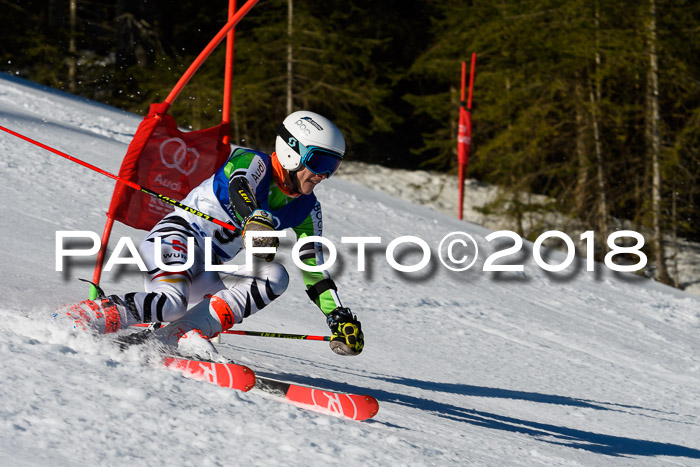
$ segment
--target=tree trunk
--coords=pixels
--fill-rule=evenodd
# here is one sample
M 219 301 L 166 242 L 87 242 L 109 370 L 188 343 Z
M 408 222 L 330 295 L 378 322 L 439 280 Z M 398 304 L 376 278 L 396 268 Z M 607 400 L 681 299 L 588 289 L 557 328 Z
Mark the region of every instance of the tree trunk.
M 287 115 L 291 114 L 293 110 L 293 45 L 292 41 L 293 31 L 293 0 L 288 0 L 288 26 L 287 65 L 287 100 L 286 105 Z
M 77 61 L 76 34 L 77 12 L 77 0 L 70 0 L 69 20 L 70 24 L 69 41 L 68 77 L 68 88 L 70 93 L 76 93 L 77 89 L 76 77 Z
M 663 233 L 661 227 L 661 177 L 660 166 L 659 99 L 658 74 L 658 62 L 656 48 L 656 9 L 655 0 L 649 0 L 649 16 L 647 26 L 647 32 L 649 63 L 647 78 L 646 107 L 646 116 L 645 121 L 648 149 L 652 167 L 652 202 L 653 246 L 655 254 L 655 263 L 659 281 L 671 284 L 665 261 L 663 242 Z
M 672 211 L 671 215 L 672 219 L 672 239 L 674 248 L 673 251 L 673 265 L 674 269 L 673 282 L 673 286 L 680 289 L 680 279 L 678 259 L 679 250 L 678 245 L 678 234 L 677 211 L 677 197 L 676 184 L 674 179 L 672 194 Z
M 607 251 L 608 225 L 608 209 L 606 191 L 606 185 L 599 120 L 599 104 L 602 98 L 602 94 L 599 73 L 601 60 L 600 56 L 599 31 L 599 19 L 600 13 L 596 2 L 594 11 L 595 39 L 596 43 L 594 77 L 595 81 L 595 93 L 592 84 L 589 90 L 589 97 L 591 104 L 591 112 L 595 154 L 596 173 L 598 193 L 598 224 L 600 243 L 601 247 L 600 254 L 600 259 L 602 259 Z
M 516 232 L 521 237 L 525 237 L 525 231 L 523 222 L 522 205 L 520 198 L 520 191 L 521 187 L 518 182 L 518 175 L 511 170 L 508 183 L 510 187 L 508 192 L 509 204 L 507 211 L 508 215 L 514 219 Z M 510 153 L 514 153 L 514 144 L 512 138 L 512 123 L 509 121 L 507 125 L 508 131 L 508 148 Z M 509 76 L 505 76 L 505 91 L 507 96 L 509 96 L 507 112 L 510 116 L 510 100 L 511 82 Z
M 605 175 L 603 163 L 602 149 L 602 145 L 599 128 L 598 101 L 595 96 L 592 87 L 589 92 L 589 96 L 592 108 L 592 123 L 595 152 L 596 178 L 598 193 L 598 227 L 600 235 L 601 253 L 601 258 L 607 251 L 607 247 L 608 227 L 607 223 L 608 213 Z
M 587 209 L 587 201 L 589 164 L 586 152 L 586 146 L 585 142 L 586 136 L 586 129 L 583 105 L 584 98 L 581 83 L 577 80 L 573 90 L 576 97 L 576 113 L 575 117 L 576 131 L 576 141 L 577 177 L 576 188 L 574 193 L 575 199 L 575 210 L 576 216 L 580 218 Z

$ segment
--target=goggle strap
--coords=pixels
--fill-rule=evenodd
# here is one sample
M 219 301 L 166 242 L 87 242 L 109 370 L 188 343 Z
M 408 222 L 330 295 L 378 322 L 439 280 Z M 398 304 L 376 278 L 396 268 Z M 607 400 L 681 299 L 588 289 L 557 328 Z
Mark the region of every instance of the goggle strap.
M 278 134 L 286 143 L 289 146 L 296 152 L 301 156 L 301 151 L 300 147 L 301 143 L 289 132 L 283 124 L 281 124 L 278 130 Z

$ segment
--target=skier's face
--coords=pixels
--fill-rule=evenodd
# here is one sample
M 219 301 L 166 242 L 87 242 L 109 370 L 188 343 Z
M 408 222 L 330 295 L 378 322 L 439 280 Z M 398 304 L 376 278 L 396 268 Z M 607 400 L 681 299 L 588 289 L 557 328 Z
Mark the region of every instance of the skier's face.
M 327 178 L 327 174 L 318 175 L 314 173 L 306 167 L 301 167 L 303 168 L 297 171 L 297 178 L 299 186 L 297 188 L 299 192 L 305 195 L 311 194 L 316 186 L 322 181 Z

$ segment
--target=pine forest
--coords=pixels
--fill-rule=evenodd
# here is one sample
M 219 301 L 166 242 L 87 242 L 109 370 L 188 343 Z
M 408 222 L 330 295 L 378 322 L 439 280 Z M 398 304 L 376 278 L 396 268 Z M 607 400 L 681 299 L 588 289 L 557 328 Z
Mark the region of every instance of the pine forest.
M 477 53 L 472 115 L 473 137 L 467 177 L 504 188 L 502 197 L 483 209 L 518 220 L 537 212 L 559 212 L 580 228 L 607 234 L 625 224 L 646 234 L 645 250 L 658 280 L 674 283 L 668 268 L 676 239 L 700 240 L 700 2 L 688 0 L 344 0 L 261 0 L 236 28 L 234 74 L 231 101 L 231 142 L 271 152 L 277 126 L 289 112 L 305 108 L 329 116 L 346 133 L 349 159 L 398 168 L 456 173 L 461 64 Z M 154 102 L 162 102 L 186 68 L 226 22 L 228 0 L 0 0 L 0 71 L 141 114 Z M 221 45 L 195 76 L 170 110 L 183 128 L 199 129 L 220 123 L 225 47 Z M 533 240 L 549 226 L 518 223 L 520 235 Z M 605 254 L 606 244 L 595 248 L 599 259 Z

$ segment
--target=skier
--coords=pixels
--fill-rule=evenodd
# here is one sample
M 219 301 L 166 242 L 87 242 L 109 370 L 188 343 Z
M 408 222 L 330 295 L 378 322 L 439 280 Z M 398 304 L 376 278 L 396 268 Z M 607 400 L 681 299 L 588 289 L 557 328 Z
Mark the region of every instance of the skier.
M 334 174 L 341 164 L 346 144 L 341 133 L 332 122 L 319 114 L 307 111 L 297 111 L 288 116 L 278 128 L 273 155 L 249 149 L 235 148 L 226 163 L 209 178 L 189 193 L 182 203 L 230 223 L 238 230 L 230 231 L 184 210 L 175 210 L 153 227 L 140 245 L 140 253 L 148 269 L 144 279 L 146 291 L 119 295 L 101 296 L 98 301 L 87 300 L 68 307 L 67 314 L 77 327 L 92 329 L 100 333 L 115 332 L 137 323 L 170 323 L 165 326 L 152 325 L 144 331 L 118 338 L 123 345 L 149 341 L 185 355 L 214 358 L 216 351 L 208 340 L 266 306 L 285 292 L 289 279 L 285 266 L 273 261 L 275 253 L 252 252 L 257 256 L 253 269 L 221 274 L 206 270 L 205 247 L 210 240 L 212 264 L 222 264 L 231 260 L 245 248 L 247 234 L 256 248 L 278 248 L 278 237 L 255 235 L 292 228 L 299 239 L 321 235 L 322 222 L 321 207 L 313 192 L 316 185 Z M 322 310 L 332 333 L 329 347 L 339 355 L 358 355 L 365 344 L 360 322 L 340 301 L 335 284 L 327 272 L 302 271 L 308 297 Z M 314 266 L 324 263 L 321 244 L 312 242 L 303 246 L 298 256 L 305 265 Z M 159 257 L 166 268 L 155 266 L 156 239 L 161 243 Z M 203 300 L 188 311 L 188 302 Z

